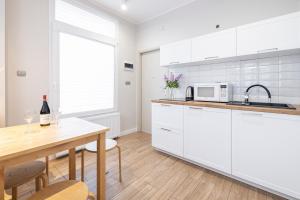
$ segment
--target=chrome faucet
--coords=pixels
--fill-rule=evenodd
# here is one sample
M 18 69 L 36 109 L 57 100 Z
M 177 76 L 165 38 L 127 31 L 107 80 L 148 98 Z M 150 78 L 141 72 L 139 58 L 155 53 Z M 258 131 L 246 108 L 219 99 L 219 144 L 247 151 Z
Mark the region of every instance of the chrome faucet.
M 271 94 L 269 90 L 264 86 L 260 84 L 254 84 L 256 85 L 252 85 L 249 87 L 247 89 L 244 96 L 244 102 L 247 103 L 249 102 L 249 96 L 250 92 L 249 94 L 250 89 L 252 89 L 254 87 L 260 87 L 264 89 L 267 93 L 268 95 L 268 100 L 270 104 L 271 102 Z

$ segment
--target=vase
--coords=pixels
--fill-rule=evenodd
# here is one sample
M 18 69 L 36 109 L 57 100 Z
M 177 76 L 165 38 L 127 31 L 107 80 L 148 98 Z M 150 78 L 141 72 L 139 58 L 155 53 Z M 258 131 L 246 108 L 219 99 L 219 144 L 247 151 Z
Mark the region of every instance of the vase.
M 175 88 L 169 88 L 169 97 L 171 100 L 175 99 L 175 93 L 174 95 L 175 91 Z

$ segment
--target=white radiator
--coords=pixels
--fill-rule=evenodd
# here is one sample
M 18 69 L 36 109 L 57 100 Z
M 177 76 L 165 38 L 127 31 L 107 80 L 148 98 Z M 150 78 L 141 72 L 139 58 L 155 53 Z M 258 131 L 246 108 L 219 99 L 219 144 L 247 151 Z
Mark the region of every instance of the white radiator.
M 111 129 L 110 130 L 106 135 L 106 138 L 115 138 L 120 136 L 120 113 L 116 112 L 114 113 L 102 114 L 100 115 L 87 117 L 81 118 L 83 119 L 93 123 L 99 124 L 107 127 Z M 68 151 L 64 151 L 59 153 L 58 154 L 57 152 L 56 157 L 60 157 L 64 156 L 68 154 Z M 77 147 L 76 150 L 79 150 L 85 147 L 83 146 L 79 146 L 81 147 Z M 50 159 L 52 158 L 51 156 Z
M 99 124 L 110 128 L 110 130 L 107 134 L 106 137 L 109 138 L 115 138 L 120 136 L 120 113 L 116 112 L 115 113 L 111 113 L 100 115 L 90 117 L 82 118 L 83 119 L 93 123 Z

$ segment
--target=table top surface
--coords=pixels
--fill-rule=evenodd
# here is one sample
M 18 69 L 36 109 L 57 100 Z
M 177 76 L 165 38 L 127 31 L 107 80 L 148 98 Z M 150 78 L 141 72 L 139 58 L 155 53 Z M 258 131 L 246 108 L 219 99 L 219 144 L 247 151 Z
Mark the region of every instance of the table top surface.
M 36 151 L 42 150 L 48 148 L 54 147 L 62 144 L 74 141 L 95 135 L 103 134 L 109 130 L 109 128 L 77 118 L 69 118 L 65 119 L 61 119 L 58 125 L 53 125 L 46 127 L 42 127 L 38 124 L 24 125 L 2 128 L 0 128 L 0 161 Z

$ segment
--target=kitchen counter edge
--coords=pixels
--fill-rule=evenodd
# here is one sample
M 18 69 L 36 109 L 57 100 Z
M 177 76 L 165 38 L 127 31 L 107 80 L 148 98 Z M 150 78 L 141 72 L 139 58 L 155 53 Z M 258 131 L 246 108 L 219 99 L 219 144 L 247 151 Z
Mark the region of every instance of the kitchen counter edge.
M 287 109 L 270 108 L 264 107 L 243 106 L 235 105 L 229 105 L 225 103 L 211 102 L 188 101 L 187 102 L 183 101 L 181 101 L 161 100 L 153 100 L 150 102 L 154 103 L 169 104 L 178 105 L 202 107 L 217 108 L 224 109 L 237 110 L 248 111 L 259 112 L 272 113 L 279 114 L 296 115 L 300 116 L 300 105 L 292 105 L 296 108 L 295 110 Z

